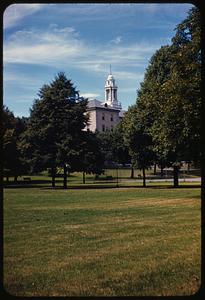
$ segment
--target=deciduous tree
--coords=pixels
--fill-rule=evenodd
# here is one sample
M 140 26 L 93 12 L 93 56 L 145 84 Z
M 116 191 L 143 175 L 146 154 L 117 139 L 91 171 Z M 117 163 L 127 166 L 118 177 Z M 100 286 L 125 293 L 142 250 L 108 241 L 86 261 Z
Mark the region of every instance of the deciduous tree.
M 143 122 L 142 116 L 140 111 L 137 105 L 133 105 L 135 106 L 130 107 L 126 113 L 122 123 L 124 135 L 124 140 L 129 149 L 129 153 L 132 158 L 133 163 L 143 172 L 143 186 L 146 187 L 146 179 L 145 170 L 153 164 L 154 158 L 152 139 L 145 126 Z

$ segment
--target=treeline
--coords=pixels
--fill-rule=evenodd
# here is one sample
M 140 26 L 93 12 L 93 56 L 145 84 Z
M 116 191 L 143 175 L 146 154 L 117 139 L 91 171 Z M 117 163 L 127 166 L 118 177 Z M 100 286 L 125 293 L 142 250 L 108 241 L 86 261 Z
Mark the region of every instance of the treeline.
M 144 79 L 138 92 L 136 103 L 128 109 L 122 122 L 115 127 L 113 131 L 102 133 L 94 133 L 84 130 L 89 119 L 86 113 L 87 99 L 81 97 L 71 81 L 62 72 L 57 75 L 51 83 L 43 86 L 40 90 L 38 96 L 32 107 L 28 118 L 17 118 L 4 106 L 2 115 L 3 125 L 3 162 L 4 176 L 8 178 L 13 175 L 15 180 L 22 174 L 33 174 L 48 169 L 52 179 L 52 186 L 55 187 L 56 172 L 59 167 L 63 170 L 64 182 L 64 187 L 67 188 L 67 176 L 69 172 L 80 171 L 86 173 L 101 174 L 105 165 L 113 162 L 122 164 L 131 163 L 133 167 L 141 169 L 143 173 L 143 183 L 145 187 L 145 170 L 153 165 L 158 165 L 162 168 L 173 166 L 174 172 L 174 186 L 178 187 L 178 173 L 182 161 L 191 162 L 200 162 L 200 122 L 201 98 L 200 94 L 201 72 L 200 16 L 198 8 L 191 9 L 188 16 L 176 29 L 176 33 L 171 44 L 160 48 L 153 56 L 145 73 Z
M 17 118 L 12 114 L 7 107 L 3 107 L 3 160 L 4 176 L 8 180 L 11 175 L 17 182 L 17 177 L 23 174 L 35 174 L 47 169 L 52 178 L 52 186 L 55 187 L 55 180 L 58 168 L 63 170 L 64 182 L 64 187 L 67 188 L 67 175 L 72 172 L 77 171 L 85 173 L 102 174 L 105 162 L 113 162 L 124 163 L 130 160 L 127 147 L 123 146 L 120 141 L 123 137 L 120 125 L 116 127 L 114 131 L 103 134 L 83 130 L 89 121 L 89 117 L 86 113 L 87 99 L 80 97 L 78 92 L 71 81 L 66 78 L 65 74 L 60 72 L 51 83 L 43 86 L 38 93 L 39 98 L 35 100 L 28 118 Z

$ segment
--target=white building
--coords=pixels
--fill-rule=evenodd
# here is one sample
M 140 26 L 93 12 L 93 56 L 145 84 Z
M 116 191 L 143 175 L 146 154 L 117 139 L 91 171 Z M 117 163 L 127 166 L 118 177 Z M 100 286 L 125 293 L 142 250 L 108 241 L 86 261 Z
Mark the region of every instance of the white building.
M 115 126 L 120 122 L 123 116 L 124 111 L 122 110 L 121 103 L 118 102 L 117 95 L 117 90 L 118 88 L 115 82 L 115 80 L 110 70 L 110 74 L 109 74 L 105 84 L 105 100 L 106 101 L 102 102 L 96 99 L 89 100 L 88 102 L 87 111 L 89 115 L 89 123 L 86 129 L 95 132 L 96 130 L 100 132 L 103 132 L 107 130 L 111 130 L 112 131 L 114 127 Z

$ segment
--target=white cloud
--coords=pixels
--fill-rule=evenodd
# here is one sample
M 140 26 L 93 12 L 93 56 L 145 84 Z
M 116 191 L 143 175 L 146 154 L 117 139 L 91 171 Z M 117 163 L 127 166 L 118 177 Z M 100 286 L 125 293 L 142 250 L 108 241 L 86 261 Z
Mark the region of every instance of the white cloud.
M 4 29 L 11 27 L 12 27 L 18 24 L 20 20 L 34 13 L 35 13 L 41 9 L 46 5 L 44 4 L 13 4 L 9 6 L 8 6 L 4 13 L 3 23 L 4 25 Z
M 115 44 L 119 44 L 122 40 L 122 37 L 120 36 L 118 36 L 113 40 L 111 41 Z
M 13 84 L 17 84 L 21 85 L 23 82 L 24 86 L 24 89 L 30 90 L 37 89 L 45 83 L 41 80 L 43 79 L 36 76 L 34 78 L 33 74 L 32 76 L 28 76 L 28 74 L 20 73 L 12 72 L 11 74 L 11 71 L 5 71 L 4 69 L 4 76 L 3 78 L 4 84 L 12 85 Z
M 100 96 L 100 94 L 94 93 L 80 93 L 81 96 L 87 98 L 95 98 Z
M 144 75 L 143 73 L 141 74 L 142 73 L 123 71 L 116 71 L 115 73 L 117 78 L 121 79 L 132 80 L 142 80 Z
M 96 73 L 107 72 L 109 64 L 120 66 L 124 70 L 125 67 L 143 66 L 145 62 L 160 45 L 151 45 L 148 43 L 138 43 L 114 45 L 110 48 L 110 44 L 98 45 L 89 44 L 85 41 L 80 39 L 78 32 L 77 33 L 73 27 L 67 27 L 59 28 L 54 24 L 53 24 L 43 31 L 33 30 L 24 31 L 26 30 L 18 31 L 9 37 L 4 43 L 4 63 L 21 63 L 28 64 L 47 65 L 61 68 L 67 65 L 71 66 L 75 68 L 87 71 L 91 71 Z
M 136 82 L 143 80 L 144 69 L 148 62 L 148 60 L 154 51 L 160 47 L 160 45 L 151 45 L 148 43 L 114 44 L 111 48 L 109 43 L 103 45 L 91 44 L 81 39 L 78 33 L 73 27 L 65 27 L 59 28 L 56 24 L 52 24 L 43 31 L 35 30 L 27 30 L 18 31 L 13 34 L 4 42 L 3 51 L 4 66 L 15 64 L 30 64 L 53 67 L 57 70 L 62 68 L 63 70 L 72 68 L 78 71 L 93 75 L 97 77 L 101 77 L 108 73 L 110 63 L 112 66 L 114 75 L 122 87 L 131 85 L 136 86 Z M 43 85 L 35 78 L 20 78 L 25 80 L 30 88 Z M 85 92 L 82 96 L 94 98 L 99 96 L 98 92 L 92 90 L 91 93 Z M 15 79 L 9 78 L 8 73 L 4 73 L 4 83 Z M 16 79 L 16 82 L 20 80 Z
M 77 39 L 77 34 L 72 27 L 59 28 L 52 26 L 46 31 L 41 32 L 39 31 L 18 31 L 9 38 L 4 44 L 4 63 L 19 63 L 32 64 L 47 65 L 64 64 L 66 59 L 74 57 L 77 58 L 81 54 L 84 47 L 79 39 Z

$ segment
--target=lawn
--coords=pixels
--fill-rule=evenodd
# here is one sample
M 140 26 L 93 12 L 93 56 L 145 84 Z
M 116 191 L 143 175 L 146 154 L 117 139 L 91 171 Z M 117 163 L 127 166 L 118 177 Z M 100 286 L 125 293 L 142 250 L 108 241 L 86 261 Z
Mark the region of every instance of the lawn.
M 201 248 L 200 242 L 201 238 L 200 231 L 201 227 L 200 188 L 192 188 L 168 189 L 162 188 L 123 188 L 72 190 L 37 188 L 4 189 L 4 287 L 10 294 L 18 296 L 126 296 L 159 295 L 188 295 L 193 294 L 200 288 Z

